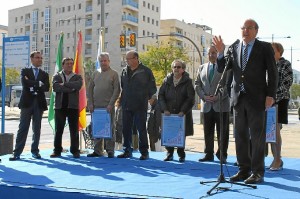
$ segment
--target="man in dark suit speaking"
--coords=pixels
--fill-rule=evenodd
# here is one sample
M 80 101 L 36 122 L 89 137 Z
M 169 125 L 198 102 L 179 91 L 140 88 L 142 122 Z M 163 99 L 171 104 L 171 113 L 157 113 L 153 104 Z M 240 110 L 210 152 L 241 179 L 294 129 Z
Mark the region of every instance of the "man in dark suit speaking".
M 26 141 L 30 125 L 31 120 L 32 118 L 32 130 L 33 132 L 31 149 L 32 157 L 38 159 L 42 158 L 39 153 L 39 145 L 41 126 L 41 122 L 43 113 L 47 108 L 47 104 L 45 96 L 45 92 L 48 92 L 50 86 L 49 81 L 49 77 L 48 73 L 39 68 L 42 66 L 42 54 L 38 51 L 34 51 L 30 54 L 31 66 L 27 68 L 23 68 L 21 71 L 21 80 L 23 88 L 22 93 L 20 99 L 19 108 L 21 109 L 20 116 L 19 130 L 18 130 L 16 139 L 15 148 L 12 155 L 8 160 L 13 161 L 20 159 L 20 155 L 23 151 Z
M 257 40 L 256 36 L 258 32 L 258 24 L 252 19 L 247 19 L 241 28 L 242 38 L 242 42 L 237 41 L 230 47 L 225 58 L 224 53 L 225 46 L 220 35 L 213 38 L 213 42 L 219 54 L 217 59 L 219 73 L 224 70 L 226 63 L 228 63 L 228 69 L 232 69 L 234 78 L 232 82 L 231 97 L 231 104 L 234 108 L 235 116 L 235 122 L 234 127 L 237 159 L 239 164 L 239 172 L 230 178 L 231 181 L 238 181 L 243 180 L 247 184 L 254 184 L 263 182 L 265 169 L 264 158 L 265 142 L 266 138 L 265 129 L 265 111 L 273 105 L 277 87 L 278 73 L 274 57 L 274 53 L 271 44 Z M 252 154 L 250 154 L 249 140 L 251 137 Z

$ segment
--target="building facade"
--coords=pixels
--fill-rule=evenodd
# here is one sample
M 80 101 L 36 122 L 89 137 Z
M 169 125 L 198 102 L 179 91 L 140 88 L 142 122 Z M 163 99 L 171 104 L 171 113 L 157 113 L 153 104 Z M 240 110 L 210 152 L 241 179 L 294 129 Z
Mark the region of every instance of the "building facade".
M 212 39 L 213 37 L 212 32 L 212 28 L 208 27 L 208 26 L 191 23 L 187 23 L 183 21 L 180 21 L 176 19 L 168 19 L 166 20 L 161 20 L 161 26 L 160 33 L 161 35 L 174 34 L 183 35 L 181 36 L 174 36 L 170 36 L 169 41 L 174 43 L 173 45 L 186 50 L 188 54 L 190 62 L 187 65 L 187 71 L 194 80 L 197 74 L 197 70 L 200 65 L 208 61 L 207 50 L 212 43 Z M 161 41 L 166 39 L 164 36 L 158 39 Z M 191 41 L 187 40 L 188 37 Z M 196 49 L 195 44 L 197 47 Z
M 8 36 L 12 36 L 30 35 L 31 50 L 38 50 L 42 52 L 44 59 L 44 70 L 48 71 L 52 76 L 54 74 L 57 49 L 60 33 L 64 32 L 64 50 L 63 48 L 64 57 L 75 57 L 77 38 L 77 33 L 80 29 L 83 39 L 83 55 L 85 63 L 89 60 L 96 61 L 99 43 L 99 35 L 102 29 L 104 33 L 103 50 L 110 53 L 111 59 L 111 67 L 119 72 L 125 64 L 125 55 L 126 51 L 131 49 L 143 51 L 143 46 L 148 45 L 156 40 L 150 37 L 142 40 L 137 40 L 137 45 L 130 48 L 128 44 L 126 48 L 121 49 L 119 40 L 120 34 L 125 34 L 127 44 L 129 41 L 129 34 L 134 31 L 138 36 L 146 34 L 149 35 L 155 35 L 159 33 L 160 27 L 160 0 L 71 0 L 67 1 L 47 0 L 34 0 L 33 4 L 15 9 L 9 10 Z
M 2 38 L 6 36 L 8 33 L 8 27 L 3 25 L 0 25 L 0 37 L 1 35 L 0 39 L 1 37 L 0 42 L 0 62 L 2 65 L 2 59 L 3 45 L 3 40 Z

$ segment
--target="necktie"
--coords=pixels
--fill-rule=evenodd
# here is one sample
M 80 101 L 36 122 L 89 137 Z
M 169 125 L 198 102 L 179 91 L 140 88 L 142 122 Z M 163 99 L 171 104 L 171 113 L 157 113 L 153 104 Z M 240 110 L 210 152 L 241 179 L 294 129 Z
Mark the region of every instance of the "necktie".
M 248 58 L 248 43 L 244 48 L 243 52 L 242 61 L 242 68 L 241 68 L 243 72 L 245 70 Z
M 214 74 L 215 64 L 213 64 L 210 69 L 209 76 L 209 82 L 211 82 L 213 78 Z
M 39 72 L 38 68 L 34 68 L 35 74 L 34 73 L 35 79 L 37 79 L 38 73 Z
M 248 43 L 244 48 L 242 58 L 242 64 L 241 69 L 243 73 L 244 71 L 245 70 L 248 58 L 248 45 L 249 47 Z M 243 82 L 241 85 L 241 90 L 242 92 L 246 92 L 244 86 Z

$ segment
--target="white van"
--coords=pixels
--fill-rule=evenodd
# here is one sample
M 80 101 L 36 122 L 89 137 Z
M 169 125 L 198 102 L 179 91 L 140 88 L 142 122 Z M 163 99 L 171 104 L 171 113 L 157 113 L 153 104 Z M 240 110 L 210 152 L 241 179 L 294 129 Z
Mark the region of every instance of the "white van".
M 14 107 L 19 105 L 17 104 L 19 104 L 22 90 L 22 86 L 20 85 L 15 85 L 17 86 L 12 86 L 11 89 L 11 96 L 10 103 L 10 107 Z

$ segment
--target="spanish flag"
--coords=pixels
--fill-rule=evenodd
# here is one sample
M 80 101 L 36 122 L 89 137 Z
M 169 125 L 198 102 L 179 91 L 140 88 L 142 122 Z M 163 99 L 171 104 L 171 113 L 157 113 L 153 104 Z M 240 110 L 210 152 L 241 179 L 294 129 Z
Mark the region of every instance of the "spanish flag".
M 86 94 L 85 75 L 83 63 L 82 48 L 82 34 L 80 30 L 78 33 L 78 42 L 76 52 L 73 69 L 73 72 L 82 76 L 83 82 L 83 84 L 79 92 L 79 105 L 78 109 L 79 113 L 79 124 L 78 131 L 80 131 L 85 128 L 86 128 L 87 124 L 86 117 L 86 109 L 87 103 Z

